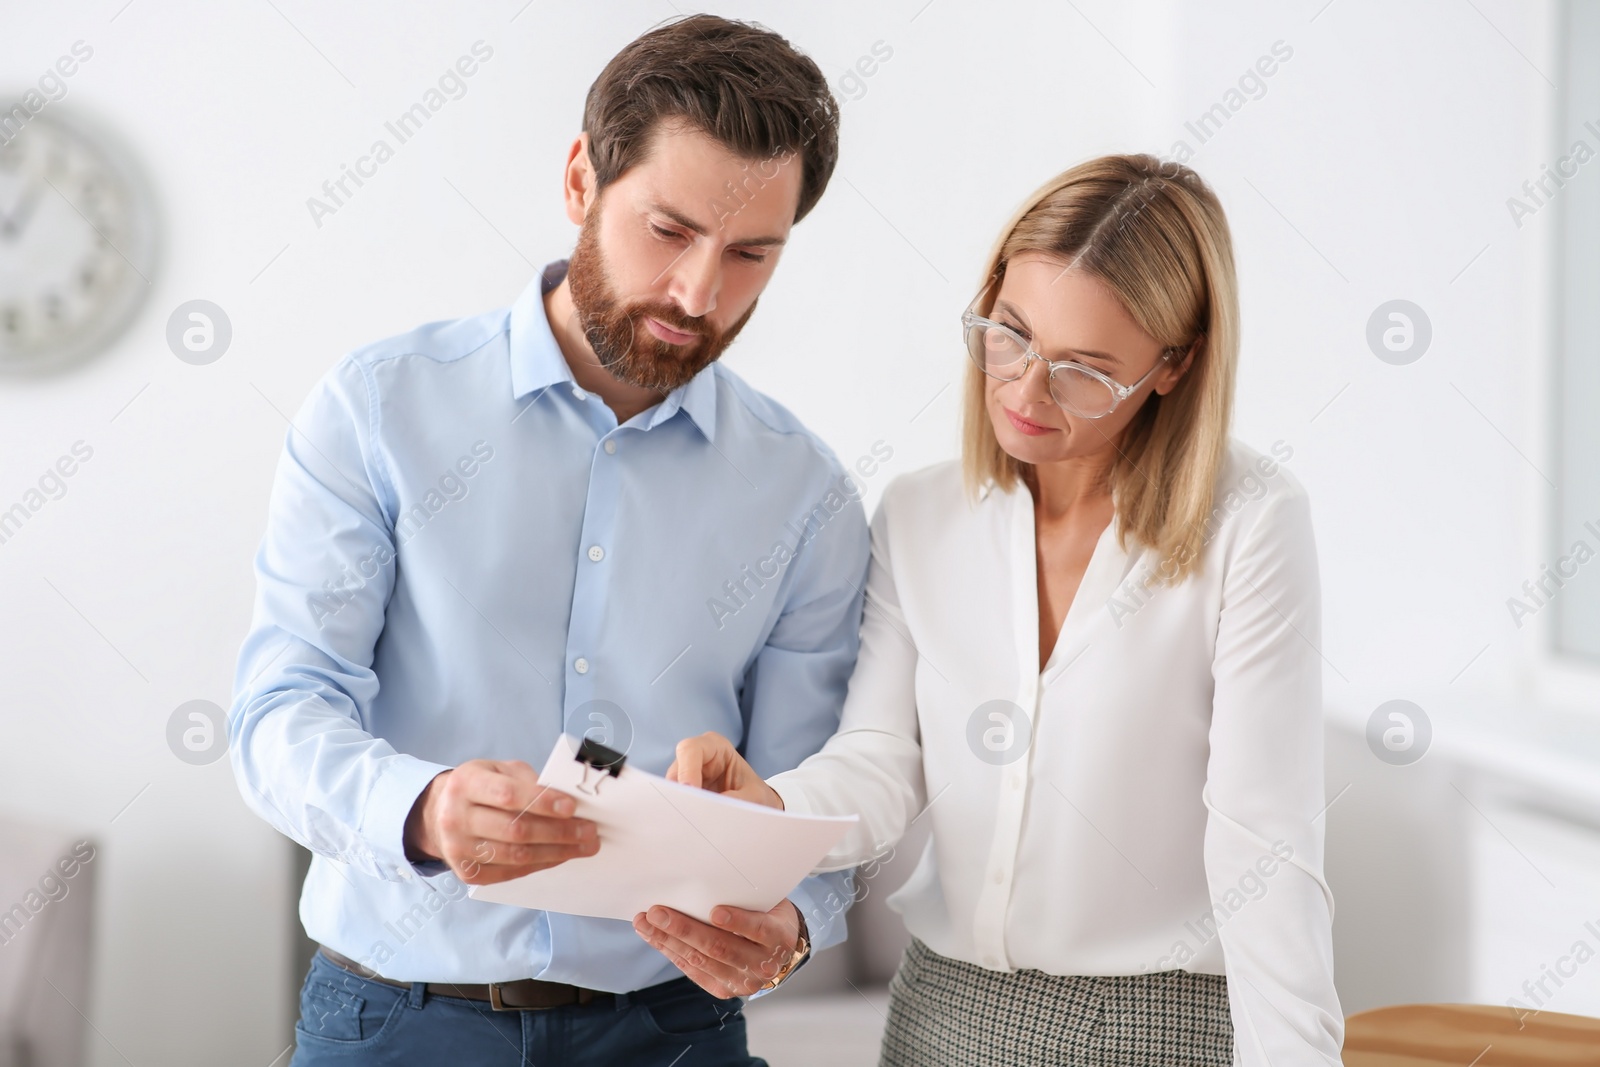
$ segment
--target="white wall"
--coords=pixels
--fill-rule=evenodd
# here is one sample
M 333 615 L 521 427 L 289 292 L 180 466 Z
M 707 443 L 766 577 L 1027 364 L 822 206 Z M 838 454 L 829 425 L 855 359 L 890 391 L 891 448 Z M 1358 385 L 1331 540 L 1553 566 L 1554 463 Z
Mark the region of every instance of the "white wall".
M 226 5 L 145 0 L 46 5 L 0 0 L 0 70 L 26 78 L 83 38 L 96 49 L 61 105 L 91 108 L 122 131 L 151 169 L 164 206 L 166 255 L 143 313 L 110 353 L 59 380 L 0 383 L 0 501 L 13 499 L 79 437 L 96 449 L 68 491 L 0 549 L 1 809 L 82 827 L 102 840 L 100 949 L 90 1012 L 99 1033 L 92 1062 L 267 1063 L 288 1044 L 288 849 L 239 801 L 225 762 L 191 768 L 166 751 L 165 720 L 179 702 L 202 697 L 224 705 L 252 591 L 249 568 L 285 423 L 315 379 L 348 347 L 427 321 L 505 304 L 574 237 L 557 204 L 559 173 L 590 79 L 625 41 L 675 11 L 672 3 L 320 5 L 298 0 Z M 959 315 L 997 229 L 1026 191 L 1074 161 L 1112 150 L 1170 151 L 1176 138 L 1280 38 L 1294 54 L 1192 159 L 1229 208 L 1240 263 L 1245 326 L 1236 432 L 1261 449 L 1282 438 L 1314 499 L 1326 598 L 1324 646 L 1330 702 L 1363 711 L 1390 697 L 1446 702 L 1459 692 L 1510 693 L 1523 646 L 1503 607 L 1537 556 L 1526 460 L 1542 430 L 1528 382 L 1542 356 L 1528 278 L 1548 212 L 1517 231 L 1503 204 L 1543 158 L 1547 6 L 1498 0 L 1391 5 L 1372 0 L 1144 5 L 899 0 L 874 4 L 714 4 L 784 31 L 837 79 L 879 40 L 894 53 L 844 106 L 843 160 L 829 193 L 798 235 L 729 363 L 796 410 L 848 460 L 881 437 L 896 449 L 889 475 L 955 455 Z M 495 54 L 448 105 L 334 216 L 315 227 L 304 203 L 480 38 Z M 171 308 L 197 296 L 219 303 L 234 322 L 232 350 L 210 367 L 179 363 L 162 339 Z M 1433 349 L 1410 367 L 1380 363 L 1363 340 L 1370 311 L 1396 296 L 1418 302 L 1433 320 Z

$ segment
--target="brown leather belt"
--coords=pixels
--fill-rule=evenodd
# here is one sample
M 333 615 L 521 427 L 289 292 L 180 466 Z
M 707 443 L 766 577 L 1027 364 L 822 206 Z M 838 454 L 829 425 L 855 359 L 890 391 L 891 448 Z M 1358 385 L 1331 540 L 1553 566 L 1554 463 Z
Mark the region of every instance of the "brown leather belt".
M 486 1002 L 496 1011 L 540 1010 L 573 1005 L 585 1005 L 600 999 L 615 997 L 612 993 L 566 984 L 530 979 L 501 983 L 477 984 L 427 983 L 426 990 L 429 995 L 450 996 Z M 413 983 L 391 980 L 325 946 L 319 946 L 319 951 L 334 964 L 358 976 L 408 990 Z

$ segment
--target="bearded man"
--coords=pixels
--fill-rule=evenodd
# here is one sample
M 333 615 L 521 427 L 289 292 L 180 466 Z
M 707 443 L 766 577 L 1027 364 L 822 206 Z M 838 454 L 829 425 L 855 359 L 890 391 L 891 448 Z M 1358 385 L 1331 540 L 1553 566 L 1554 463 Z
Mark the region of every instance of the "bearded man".
M 717 361 L 753 313 L 796 223 L 816 205 L 836 164 L 838 108 L 817 66 L 767 29 L 700 15 L 654 29 L 623 49 L 594 82 L 563 175 L 564 210 L 581 231 L 569 261 L 552 262 L 511 307 L 425 327 L 350 352 L 314 388 L 287 435 L 258 557 L 256 611 L 239 659 L 229 724 L 233 770 L 252 809 L 314 854 L 299 905 L 307 935 L 320 945 L 302 989 L 294 1064 L 749 1064 L 740 996 L 774 986 L 814 950 L 843 939 L 848 875 L 810 877 L 769 913 L 733 913 L 721 929 L 657 907 L 629 922 L 547 913 L 472 899 L 465 886 L 503 881 L 597 852 L 597 830 L 532 770 L 563 732 L 600 741 L 646 771 L 665 772 L 678 739 L 712 730 L 730 738 L 763 776 L 794 767 L 833 734 L 856 655 L 869 541 L 858 487 L 819 438 Z M 708 948 L 697 960 L 662 954 L 657 928 Z

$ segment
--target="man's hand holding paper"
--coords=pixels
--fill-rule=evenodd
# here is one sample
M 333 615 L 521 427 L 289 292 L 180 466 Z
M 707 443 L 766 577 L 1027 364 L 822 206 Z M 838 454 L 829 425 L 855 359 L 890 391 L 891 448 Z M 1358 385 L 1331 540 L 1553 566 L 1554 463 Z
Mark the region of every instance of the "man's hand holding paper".
M 587 819 L 572 817 L 577 807 L 573 798 L 544 786 L 527 762 L 478 759 L 466 762 L 433 778 L 414 805 L 404 833 L 408 859 L 444 862 L 468 885 L 486 885 L 510 880 L 582 856 L 592 856 L 600 847 L 595 825 Z
M 800 949 L 801 919 L 795 904 L 785 899 L 767 913 L 721 905 L 712 910 L 710 925 L 675 910 L 657 905 L 634 918 L 633 925 L 639 935 L 674 963 L 689 978 L 715 997 L 749 996 L 777 977 Z

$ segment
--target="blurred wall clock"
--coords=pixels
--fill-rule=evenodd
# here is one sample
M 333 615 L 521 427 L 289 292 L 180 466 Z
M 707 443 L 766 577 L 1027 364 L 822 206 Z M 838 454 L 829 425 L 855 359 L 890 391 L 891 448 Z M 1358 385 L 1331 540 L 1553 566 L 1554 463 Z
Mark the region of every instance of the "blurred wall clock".
M 157 258 L 158 228 L 154 195 L 135 159 L 112 134 L 70 109 L 50 102 L 35 114 L 20 105 L 0 114 L 0 373 L 38 373 L 63 369 L 104 349 L 123 332 L 149 293 Z

